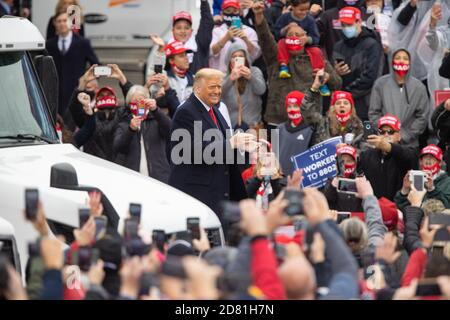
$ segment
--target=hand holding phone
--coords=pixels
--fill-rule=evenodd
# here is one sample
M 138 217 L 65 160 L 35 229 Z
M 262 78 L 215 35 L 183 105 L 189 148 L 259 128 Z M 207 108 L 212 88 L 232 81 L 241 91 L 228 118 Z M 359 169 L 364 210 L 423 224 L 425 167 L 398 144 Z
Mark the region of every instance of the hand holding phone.
M 38 189 L 26 189 L 25 192 L 25 215 L 27 220 L 31 221 L 35 221 L 37 216 L 38 207 L 39 201 L 39 193 Z
M 94 217 L 96 229 L 95 234 L 95 239 L 98 240 L 99 240 L 105 236 L 107 228 L 107 219 L 105 216 L 102 216 L 98 217 Z
M 356 181 L 354 179 L 338 178 L 338 184 L 337 191 L 343 193 L 355 195 L 358 193 L 356 185 Z
M 187 218 L 187 229 L 190 233 L 191 234 L 193 239 L 200 239 L 200 228 L 199 223 L 200 225 L 200 219 L 195 217 L 189 217 L 191 218 Z
M 96 66 L 94 69 L 94 76 L 96 77 L 100 77 L 102 76 L 107 77 L 111 76 L 112 72 L 111 67 L 107 66 Z
M 364 129 L 363 138 L 365 140 L 367 140 L 370 135 L 377 135 L 377 131 L 376 130 L 373 126 L 372 122 L 368 121 L 364 121 L 363 124 L 363 131 Z
M 137 219 L 137 220 L 140 225 L 141 219 L 141 214 L 142 208 L 141 204 L 134 203 L 130 203 L 129 208 L 130 217 Z
M 417 191 L 421 192 L 424 191 L 425 185 L 425 181 L 426 179 L 425 174 L 423 171 L 417 170 L 411 170 L 409 174 L 409 178 L 411 183 Z

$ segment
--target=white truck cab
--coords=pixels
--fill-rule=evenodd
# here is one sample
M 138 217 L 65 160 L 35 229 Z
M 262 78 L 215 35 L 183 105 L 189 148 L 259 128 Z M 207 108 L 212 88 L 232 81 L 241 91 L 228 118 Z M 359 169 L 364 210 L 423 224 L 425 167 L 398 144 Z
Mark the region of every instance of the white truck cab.
M 38 188 L 50 228 L 54 233 L 63 234 L 69 243 L 72 238 L 73 230 L 79 226 L 78 209 L 87 204 L 88 196 L 87 192 L 95 188 L 101 190 L 109 208 L 107 216 L 109 222 L 122 233 L 123 221 L 128 215 L 129 202 L 140 203 L 142 207 L 142 230 L 145 236 L 150 236 L 153 229 L 163 229 L 168 234 L 186 230 L 186 218 L 191 217 L 199 217 L 201 226 L 206 229 L 212 246 L 222 245 L 225 241 L 219 219 L 211 209 L 197 200 L 165 184 L 126 168 L 82 152 L 70 144 L 60 144 L 55 128 L 58 83 L 53 58 L 41 55 L 45 45 L 45 40 L 35 26 L 26 19 L 14 17 L 2 17 L 0 21 L 0 221 L 0 236 L 2 230 L 1 225 L 9 223 L 13 228 L 12 232 L 15 236 L 14 243 L 23 275 L 28 256 L 27 247 L 29 242 L 35 241 L 38 235 L 30 223 L 23 218 L 25 188 Z

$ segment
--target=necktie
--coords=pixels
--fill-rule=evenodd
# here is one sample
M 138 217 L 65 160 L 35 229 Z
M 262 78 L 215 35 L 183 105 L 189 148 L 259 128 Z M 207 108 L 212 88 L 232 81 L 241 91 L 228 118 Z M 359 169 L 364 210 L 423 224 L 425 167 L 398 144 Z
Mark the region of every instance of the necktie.
M 61 51 L 63 55 L 66 53 L 66 49 L 65 44 L 66 40 L 64 39 L 62 39 L 62 50 Z
M 210 108 L 209 111 L 209 113 L 214 123 L 215 123 L 216 127 L 218 127 L 218 123 L 216 117 L 214 113 L 213 108 Z

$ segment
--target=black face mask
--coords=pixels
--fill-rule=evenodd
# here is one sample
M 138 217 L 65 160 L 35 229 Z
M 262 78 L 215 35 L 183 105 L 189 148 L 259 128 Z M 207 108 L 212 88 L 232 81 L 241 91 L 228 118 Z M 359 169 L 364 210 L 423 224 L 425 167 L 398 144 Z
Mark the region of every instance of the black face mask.
M 229 27 L 231 26 L 233 19 L 234 18 L 240 18 L 240 15 L 230 14 L 224 14 L 223 16 L 223 20 L 225 24 Z
M 104 111 L 97 111 L 96 113 L 96 117 L 97 115 L 98 120 L 103 121 L 110 121 L 114 119 L 116 111 L 112 109 L 111 109 L 109 113 L 109 116 L 106 115 L 108 114 Z

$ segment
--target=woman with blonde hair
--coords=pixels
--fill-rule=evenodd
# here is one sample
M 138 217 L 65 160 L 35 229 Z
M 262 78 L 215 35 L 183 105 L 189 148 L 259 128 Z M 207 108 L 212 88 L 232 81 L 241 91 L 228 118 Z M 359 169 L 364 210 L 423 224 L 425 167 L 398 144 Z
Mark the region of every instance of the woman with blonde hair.
M 59 0 L 55 8 L 55 14 L 50 19 L 47 27 L 47 31 L 46 38 L 47 40 L 57 36 L 56 31 L 54 25 L 54 20 L 55 18 L 59 13 L 66 12 L 69 7 L 69 6 L 73 5 L 77 6 L 82 10 L 78 0 Z M 75 25 L 73 23 L 72 31 L 78 34 L 83 37 L 85 36 L 84 27 L 84 20 L 83 15 L 81 10 L 81 15 L 80 19 L 81 23 L 79 27 L 79 28 Z

